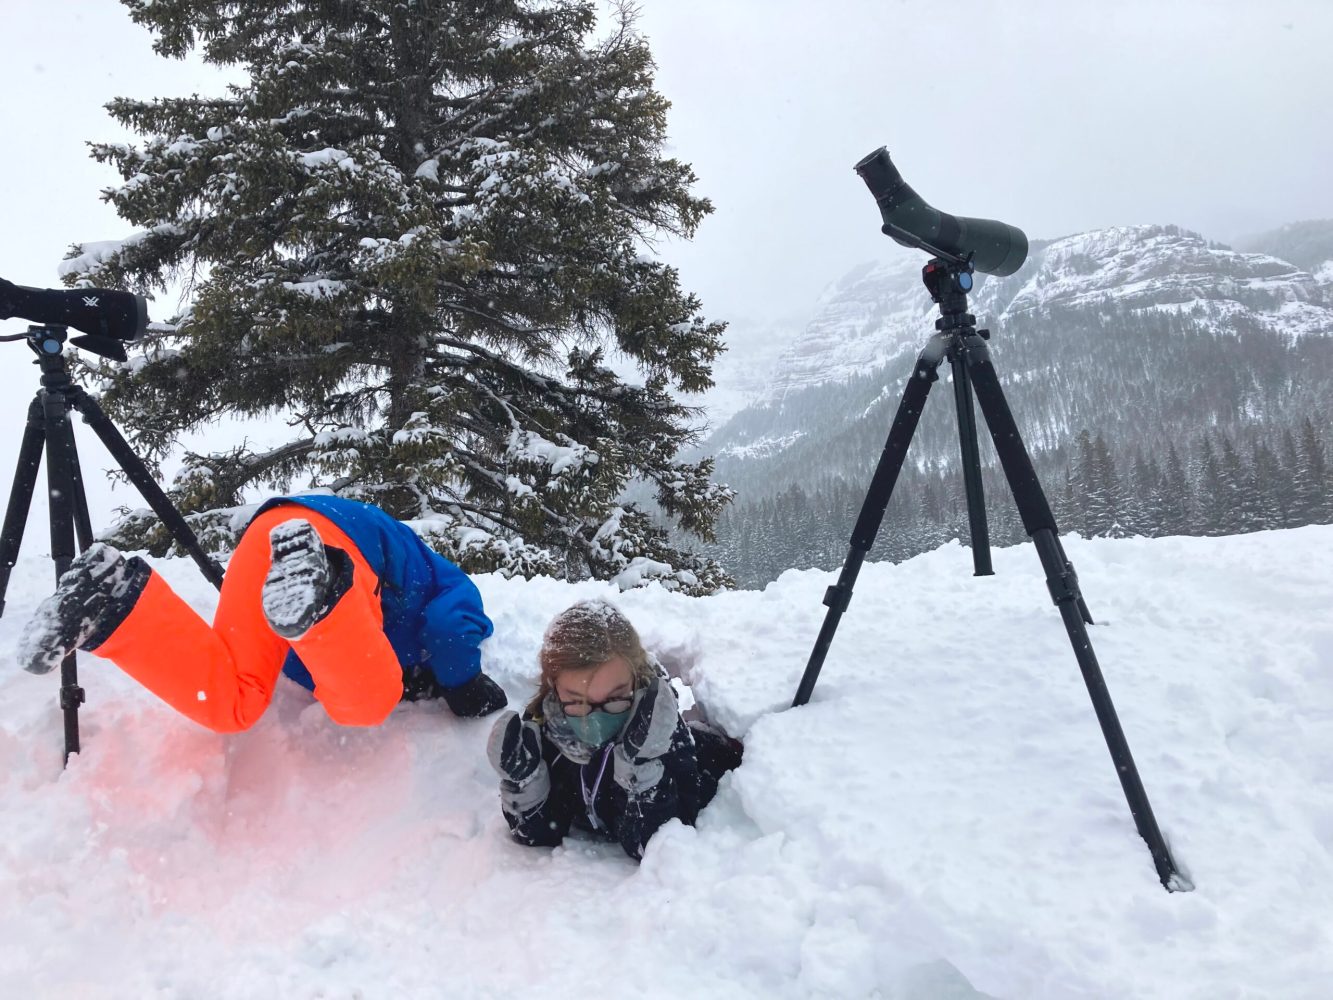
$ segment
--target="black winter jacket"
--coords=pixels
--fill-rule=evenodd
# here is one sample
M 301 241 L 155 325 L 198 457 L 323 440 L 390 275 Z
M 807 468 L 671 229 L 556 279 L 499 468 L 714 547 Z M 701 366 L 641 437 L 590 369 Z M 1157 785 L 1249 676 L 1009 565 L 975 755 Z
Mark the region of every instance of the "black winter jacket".
M 521 814 L 505 809 L 505 815 L 516 841 L 533 846 L 558 846 L 573 826 L 619 842 L 628 855 L 639 860 L 651 835 L 673 817 L 693 825 L 698 813 L 716 791 L 720 771 L 700 774 L 700 747 L 695 741 L 720 741 L 726 738 L 694 729 L 678 718 L 668 751 L 659 758 L 663 766 L 663 775 L 654 787 L 633 797 L 614 780 L 611 754 L 615 741 L 595 751 L 590 761 L 582 765 L 566 756 L 543 730 L 542 750 L 550 775 L 550 791 L 539 806 Z M 739 744 L 729 740 L 736 748 L 729 748 L 739 764 Z M 712 764 L 712 756 L 705 747 L 706 764 Z
M 635 693 L 630 716 L 618 737 L 596 749 L 578 740 L 553 692 L 524 716 L 524 726 L 536 729 L 540 735 L 542 764 L 521 782 L 501 778 L 501 807 L 516 840 L 527 845 L 557 846 L 574 826 L 619 843 L 630 857 L 641 858 L 649 838 L 672 817 L 692 825 L 701 809 L 713 799 L 722 775 L 742 763 L 743 744 L 702 721 L 684 721 L 669 679 L 663 674 Z M 513 724 L 501 717 L 491 737 L 502 742 L 487 749 L 501 757 L 504 736 Z M 505 775 L 504 766 L 493 757 L 492 763 Z

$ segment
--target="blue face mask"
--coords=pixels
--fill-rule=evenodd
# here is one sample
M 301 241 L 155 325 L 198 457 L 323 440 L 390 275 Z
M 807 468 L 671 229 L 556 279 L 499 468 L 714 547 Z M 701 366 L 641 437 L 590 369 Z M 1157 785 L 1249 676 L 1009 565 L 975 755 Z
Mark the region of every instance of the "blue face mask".
M 599 747 L 615 738 L 623 728 L 630 714 L 628 711 L 617 714 L 613 714 L 599 710 L 595 710 L 584 716 L 566 716 L 566 720 L 574 736 L 581 742 L 590 746 Z

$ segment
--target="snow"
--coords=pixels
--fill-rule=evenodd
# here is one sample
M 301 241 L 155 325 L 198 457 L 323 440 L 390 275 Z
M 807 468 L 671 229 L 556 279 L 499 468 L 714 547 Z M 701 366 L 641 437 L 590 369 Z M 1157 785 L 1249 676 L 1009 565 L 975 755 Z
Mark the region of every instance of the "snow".
M 321 278 L 311 278 L 295 282 L 281 282 L 283 288 L 311 298 L 318 299 L 332 299 L 343 293 L 348 287 L 347 282 L 335 279 Z
M 155 235 L 180 235 L 183 231 L 180 226 L 170 223 L 165 223 L 132 234 L 128 237 L 116 240 L 84 242 L 78 245 L 79 253 L 60 262 L 56 271 L 62 279 L 73 275 L 79 277 L 91 277 L 103 266 L 119 255 L 123 251 Z
M 586 466 L 595 465 L 601 460 L 598 453 L 584 445 L 575 442 L 565 445 L 560 445 L 550 441 L 533 431 L 516 429 L 511 430 L 505 454 L 510 460 L 537 463 L 548 466 L 553 477 L 557 477 L 566 472 L 576 473 Z
M 790 447 L 806 435 L 801 431 L 796 431 L 783 435 L 762 436 L 752 441 L 747 441 L 743 444 L 729 445 L 717 450 L 719 454 L 744 459 L 760 459 L 780 452 Z
M 309 170 L 314 171 L 327 166 L 333 165 L 343 171 L 354 173 L 362 169 L 361 165 L 352 154 L 345 150 L 331 147 L 326 147 L 321 150 L 294 154 L 296 161 Z
M 680 669 L 713 719 L 746 737 L 746 761 L 693 828 L 668 825 L 636 866 L 615 846 L 575 838 L 556 850 L 523 848 L 509 841 L 484 748 L 490 722 L 457 720 L 438 704 L 404 705 L 376 729 L 339 729 L 298 686 L 282 683 L 269 712 L 251 732 L 222 737 L 194 727 L 102 660 L 82 660 L 84 752 L 62 774 L 55 676 L 27 676 L 12 660 L 20 626 L 50 588 L 51 567 L 33 544 L 13 572 L 0 646 L 0 996 L 157 997 L 580 997 L 615 974 L 615 991 L 634 996 L 904 998 L 1325 998 L 1333 972 L 1333 526 L 1232 537 L 1066 541 L 1095 618 L 1092 638 L 1160 824 L 1197 891 L 1165 893 L 1136 832 L 1031 545 L 995 551 L 996 577 L 972 578 L 970 552 L 955 543 L 901 565 L 866 565 L 809 706 L 787 709 L 824 614 L 821 598 L 835 573 L 791 570 L 764 590 L 691 598 L 653 586 L 621 594 L 613 584 L 476 578 L 496 628 L 483 661 L 516 703 L 533 691 L 540 638 L 550 618 L 579 599 L 609 599 L 626 612 L 658 659 Z M 187 559 L 154 562 L 194 607 L 210 614 L 217 596 Z

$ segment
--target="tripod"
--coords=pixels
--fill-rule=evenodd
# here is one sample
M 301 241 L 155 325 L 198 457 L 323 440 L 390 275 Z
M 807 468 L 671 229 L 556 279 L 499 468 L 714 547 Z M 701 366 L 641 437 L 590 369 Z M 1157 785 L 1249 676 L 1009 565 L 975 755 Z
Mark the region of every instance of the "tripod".
M 1159 878 L 1168 891 L 1190 890 L 1194 886 L 1180 873 L 1159 830 L 1086 631 L 1092 620 L 1080 591 L 1076 574 L 1059 540 L 1055 521 L 996 375 L 986 342 L 990 332 L 976 329 L 974 316 L 967 312 L 967 295 L 974 285 L 971 257 L 964 259 L 917 241 L 917 245 L 936 255 L 923 268 L 923 282 L 941 313 L 933 336 L 916 361 L 854 528 L 847 558 L 837 582 L 827 590 L 823 602 L 828 609 L 792 706 L 807 704 L 838 625 L 849 604 L 855 580 L 878 531 L 939 365 L 947 358 L 952 367 L 975 575 L 992 574 L 972 398 L 975 391 L 1026 531 L 1032 538 L 1047 577 L 1047 586 L 1063 620 L 1138 832 L 1148 845 Z
M 223 571 L 203 550 L 191 528 L 151 476 L 146 467 L 91 395 L 71 381 L 64 352 L 68 332 L 64 326 L 31 326 L 26 335 L 5 337 L 0 340 L 25 339 L 37 356 L 41 386 L 29 408 L 10 497 L 0 535 L 0 612 L 2 616 L 10 574 L 17 561 L 44 447 L 46 453 L 51 550 L 57 581 L 73 562 L 76 533 L 79 551 L 87 550 L 93 540 L 85 490 L 69 410 L 78 410 L 174 537 L 187 550 L 210 582 L 220 589 Z M 62 661 L 59 703 L 64 720 L 65 762 L 80 749 L 78 711 L 86 696 L 78 683 L 76 657 L 72 653 Z M 82 345 L 98 351 L 99 337 L 78 338 Z

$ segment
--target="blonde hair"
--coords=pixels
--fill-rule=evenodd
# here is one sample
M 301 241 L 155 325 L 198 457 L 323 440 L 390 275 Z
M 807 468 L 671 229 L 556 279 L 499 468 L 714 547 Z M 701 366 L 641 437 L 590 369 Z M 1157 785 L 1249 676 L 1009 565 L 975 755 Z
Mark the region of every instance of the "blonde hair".
M 556 616 L 547 627 L 539 654 L 540 680 L 538 692 L 528 706 L 528 713 L 540 719 L 543 699 L 554 689 L 556 679 L 563 671 L 592 669 L 618 656 L 627 661 L 636 687 L 643 687 L 653 679 L 655 671 L 637 632 L 626 616 L 613 605 L 603 599 L 578 602 Z

